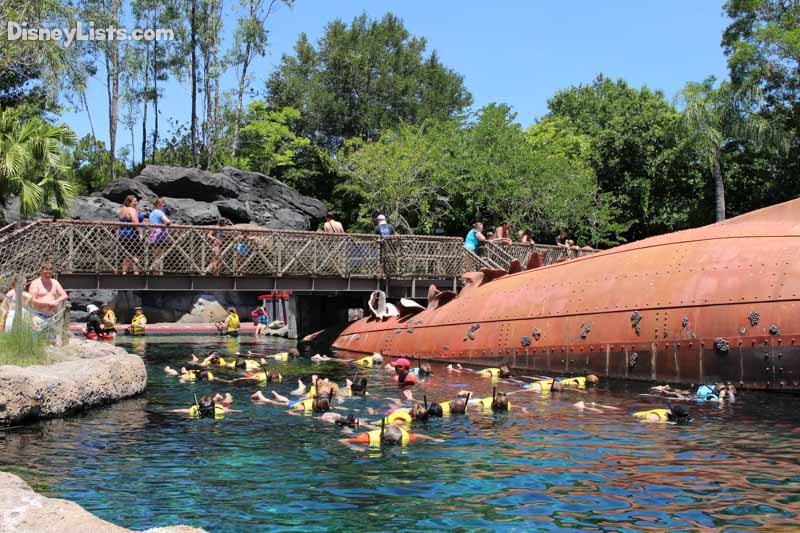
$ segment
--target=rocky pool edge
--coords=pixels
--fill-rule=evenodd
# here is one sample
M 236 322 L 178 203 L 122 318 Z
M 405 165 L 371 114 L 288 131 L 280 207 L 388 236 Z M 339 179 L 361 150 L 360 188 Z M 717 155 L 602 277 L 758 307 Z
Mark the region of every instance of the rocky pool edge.
M 0 366 L 0 426 L 16 425 L 41 419 L 61 417 L 89 408 L 110 403 L 142 393 L 147 385 L 147 372 L 142 358 L 110 343 L 73 338 L 67 346 L 48 348 L 49 364 L 24 367 L 6 365 Z

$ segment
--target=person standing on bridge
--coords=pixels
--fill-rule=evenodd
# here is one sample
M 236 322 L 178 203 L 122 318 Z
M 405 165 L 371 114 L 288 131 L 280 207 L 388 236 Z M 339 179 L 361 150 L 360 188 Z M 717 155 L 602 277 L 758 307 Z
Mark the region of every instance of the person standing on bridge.
M 125 199 L 118 215 L 119 222 L 126 223 L 118 229 L 118 238 L 123 254 L 121 274 L 126 275 L 128 270 L 132 269 L 134 275 L 139 275 L 139 261 L 138 256 L 141 252 L 141 244 L 142 230 L 140 224 L 144 217 L 137 212 L 138 199 L 133 195 L 128 195 Z
M 375 233 L 384 237 L 395 235 L 395 230 L 392 225 L 388 223 L 385 216 L 380 213 L 377 218 L 377 225 L 375 228 Z
M 332 212 L 328 212 L 325 217 L 325 222 L 323 226 L 324 232 L 329 233 L 346 233 L 342 225 L 339 221 L 335 220 L 334 214 Z
M 464 242 L 464 247 L 471 252 L 476 253 L 479 245 L 487 240 L 486 236 L 482 233 L 484 228 L 482 222 L 475 222 L 472 229 L 468 233 Z
M 154 202 L 154 207 L 149 216 L 149 221 L 150 225 L 159 226 L 150 229 L 149 242 L 152 254 L 151 261 L 151 272 L 156 275 L 163 274 L 163 264 L 161 264 L 161 260 L 168 238 L 167 228 L 162 226 L 170 226 L 172 222 L 163 211 L 167 204 L 163 198 L 159 198 Z

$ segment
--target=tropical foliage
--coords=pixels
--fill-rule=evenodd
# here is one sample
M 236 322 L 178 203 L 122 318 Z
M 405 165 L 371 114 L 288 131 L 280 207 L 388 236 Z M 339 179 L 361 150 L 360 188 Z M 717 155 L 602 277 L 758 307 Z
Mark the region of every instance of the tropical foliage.
M 24 120 L 19 113 L 11 109 L 0 111 L 0 198 L 6 198 L 13 195 L 19 198 L 21 215 L 28 216 L 41 211 L 58 215 L 62 215 L 75 191 L 73 184 L 68 179 L 69 168 L 65 149 L 75 144 L 75 134 L 65 125 L 54 126 L 37 117 Z
M 547 242 L 564 229 L 581 243 L 603 246 L 712 222 L 800 194 L 800 70 L 796 3 L 779 0 L 729 0 L 723 7 L 731 22 L 722 37 L 722 50 L 727 56 L 731 79 L 689 82 L 672 102 L 661 91 L 602 76 L 558 91 L 548 100 L 548 112 L 534 123 L 522 125 L 509 105 L 499 102 L 475 108 L 462 76 L 445 65 L 423 37 L 412 35 L 397 16 L 389 13 L 376 20 L 362 14 L 350 21 L 332 20 L 313 43 L 304 32 L 272 72 L 259 72 L 254 61 L 270 49 L 270 26 L 278 10 L 291 8 L 295 0 L 8 0 L 0 17 L 67 23 L 79 16 L 104 23 L 132 21 L 141 26 L 175 28 L 174 42 L 83 43 L 69 48 L 1 40 L 0 73 L 1 144 L 0 201 L 19 195 L 24 213 L 63 211 L 73 190 L 91 194 L 119 175 L 133 176 L 146 164 L 193 166 L 215 170 L 227 164 L 269 174 L 333 207 L 349 230 L 370 230 L 373 216 L 382 211 L 403 232 L 461 235 L 475 219 L 492 226 L 502 221 L 533 230 L 537 240 Z M 182 82 L 192 102 L 188 116 L 163 116 L 162 95 L 169 83 Z M 59 113 L 67 109 L 86 113 L 92 131 L 77 143 L 66 127 L 57 125 Z M 87 88 L 97 76 L 108 98 L 108 117 L 97 117 L 87 98 Z M 109 121 L 109 138 L 98 139 L 93 128 L 97 120 Z

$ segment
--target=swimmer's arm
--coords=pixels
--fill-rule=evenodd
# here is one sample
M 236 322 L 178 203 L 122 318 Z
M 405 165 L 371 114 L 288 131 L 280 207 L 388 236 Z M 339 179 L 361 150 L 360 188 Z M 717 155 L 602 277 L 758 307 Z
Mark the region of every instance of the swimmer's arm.
M 442 439 L 436 438 L 425 435 L 419 434 L 414 434 L 414 435 L 416 439 L 433 441 L 434 442 L 441 443 L 446 442 Z
M 226 413 L 236 413 L 243 412 L 240 410 L 232 409 L 228 408 L 223 405 L 223 412 Z
M 164 411 L 164 412 L 171 413 L 191 414 L 191 409 L 173 409 Z

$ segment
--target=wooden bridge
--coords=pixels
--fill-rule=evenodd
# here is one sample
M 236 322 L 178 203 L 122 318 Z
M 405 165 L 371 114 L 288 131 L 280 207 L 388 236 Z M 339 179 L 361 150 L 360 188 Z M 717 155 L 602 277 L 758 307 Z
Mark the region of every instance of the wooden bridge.
M 41 263 L 50 261 L 59 280 L 66 289 L 194 290 L 290 290 L 304 292 L 370 291 L 381 288 L 393 297 L 426 298 L 429 284 L 456 289 L 462 273 L 486 268 L 505 269 L 517 258 L 524 266 L 531 254 L 539 254 L 544 264 L 560 261 L 574 254 L 587 253 L 555 246 L 487 243 L 480 256 L 465 250 L 462 238 L 418 236 L 383 237 L 365 234 L 342 234 L 233 227 L 166 226 L 143 225 L 133 227 L 114 222 L 58 220 L 39 220 L 23 226 L 10 225 L 0 229 L 0 281 L 8 282 L 20 271 L 30 278 L 38 273 Z

